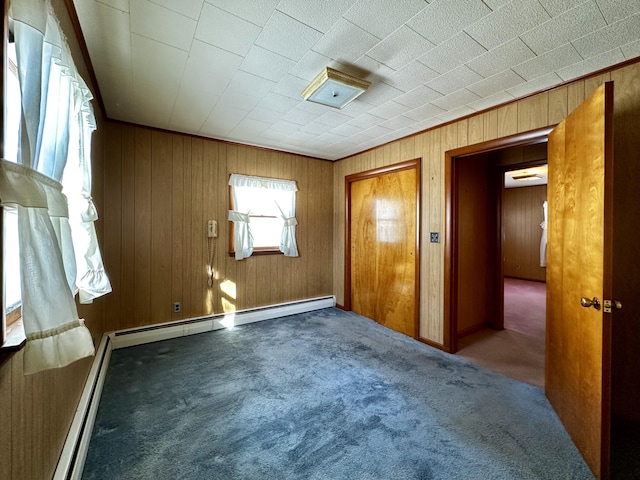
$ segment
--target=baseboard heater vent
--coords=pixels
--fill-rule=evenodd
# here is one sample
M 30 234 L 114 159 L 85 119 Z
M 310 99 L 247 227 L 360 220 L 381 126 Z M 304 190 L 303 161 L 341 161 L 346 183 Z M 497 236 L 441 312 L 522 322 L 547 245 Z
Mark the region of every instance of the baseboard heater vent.
M 205 317 L 188 319 L 145 327 L 112 332 L 104 335 L 98 348 L 77 408 L 54 475 L 53 480 L 77 480 L 81 478 L 93 427 L 112 350 L 172 338 L 221 329 L 276 318 L 332 307 L 336 305 L 335 295 L 309 299 L 215 315 Z
M 261 307 L 253 308 L 203 317 L 194 318 L 137 328 L 118 331 L 113 334 L 113 348 L 116 349 L 173 338 L 227 328 L 250 323 L 302 313 L 336 306 L 335 296 L 326 296 Z

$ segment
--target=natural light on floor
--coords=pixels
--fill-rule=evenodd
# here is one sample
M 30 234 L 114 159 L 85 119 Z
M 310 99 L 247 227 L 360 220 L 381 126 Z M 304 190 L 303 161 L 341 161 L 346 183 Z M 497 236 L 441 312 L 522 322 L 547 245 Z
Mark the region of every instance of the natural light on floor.
M 225 313 L 224 319 L 219 322 L 228 329 L 232 329 L 234 325 L 236 305 L 231 300 L 236 301 L 236 284 L 228 279 L 220 284 L 220 288 L 225 297 L 221 298 L 224 313 Z

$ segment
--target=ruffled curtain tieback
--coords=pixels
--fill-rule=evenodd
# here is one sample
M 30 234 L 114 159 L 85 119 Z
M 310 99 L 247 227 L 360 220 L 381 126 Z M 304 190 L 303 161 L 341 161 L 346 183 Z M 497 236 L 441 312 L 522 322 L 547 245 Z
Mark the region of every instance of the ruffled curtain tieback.
M 288 218 L 283 218 L 284 222 L 284 226 L 296 226 L 298 223 L 296 218 L 295 217 L 292 217 Z

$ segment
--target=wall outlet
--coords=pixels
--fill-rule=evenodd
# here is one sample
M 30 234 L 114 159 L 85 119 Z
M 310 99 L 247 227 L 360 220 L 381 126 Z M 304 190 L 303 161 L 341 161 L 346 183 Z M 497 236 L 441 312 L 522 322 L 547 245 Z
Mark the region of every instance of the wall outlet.
M 179 313 L 181 310 L 181 303 L 179 302 L 174 302 L 173 307 L 173 312 L 175 313 Z
M 439 233 L 437 232 L 430 232 L 430 242 L 433 243 L 439 243 Z
M 516 264 L 515 267 L 518 271 L 521 267 L 520 266 L 520 265 L 521 264 Z

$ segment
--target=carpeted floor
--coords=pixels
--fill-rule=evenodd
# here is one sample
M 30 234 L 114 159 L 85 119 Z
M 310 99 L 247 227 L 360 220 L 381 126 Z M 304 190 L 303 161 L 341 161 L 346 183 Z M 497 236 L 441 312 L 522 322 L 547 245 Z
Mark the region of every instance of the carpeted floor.
M 429 347 L 352 313 L 333 308 L 219 331 L 113 351 L 85 466 L 83 479 L 466 479 L 588 479 L 592 476 L 539 388 L 511 379 Z
M 459 340 L 459 355 L 485 367 L 521 381 L 543 388 L 545 372 L 546 287 L 545 283 L 509 278 L 504 278 L 504 330 L 498 331 L 487 328 Z

